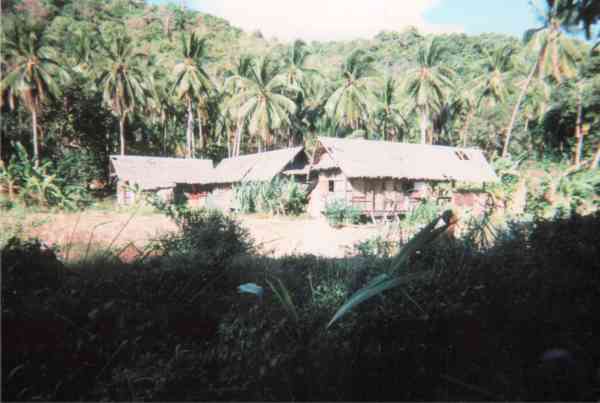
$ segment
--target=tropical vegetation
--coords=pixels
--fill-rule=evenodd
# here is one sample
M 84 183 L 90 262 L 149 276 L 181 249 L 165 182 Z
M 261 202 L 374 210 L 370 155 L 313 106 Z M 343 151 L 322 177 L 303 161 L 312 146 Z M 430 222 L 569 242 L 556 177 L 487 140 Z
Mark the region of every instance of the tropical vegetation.
M 92 242 L 93 230 L 79 257 L 68 256 L 74 245 L 50 246 L 24 236 L 22 213 L 1 228 L 2 265 L 2 397 L 10 401 L 203 401 L 207 400 L 282 401 L 598 400 L 600 351 L 596 330 L 600 280 L 600 168 L 600 59 L 596 0 L 549 0 L 540 8 L 541 26 L 527 33 L 523 41 L 507 35 L 425 34 L 412 27 L 399 32 L 383 31 L 373 38 L 342 42 L 284 43 L 232 27 L 227 21 L 174 4 L 156 5 L 137 0 L 17 0 L 2 2 L 0 162 L 0 210 L 26 208 L 79 210 L 94 200 L 93 182 L 107 179 L 110 154 L 220 158 L 303 143 L 311 151 L 318 135 L 377 139 L 482 148 L 501 180 L 485 188 L 494 205 L 505 207 L 461 220 L 434 201 L 425 201 L 391 229 L 392 237 L 370 239 L 356 246 L 359 255 L 333 259 L 309 255 L 266 257 L 233 215 L 156 201 L 153 206 L 172 220 L 175 232 L 159 236 L 134 258 L 124 259 L 114 240 L 109 245 Z M 234 190 L 238 211 L 301 215 L 307 204 L 305 184 L 277 180 L 267 183 L 244 183 Z M 333 225 L 357 223 L 360 213 L 341 201 L 331 200 L 325 214 Z M 518 198 L 524 205 L 518 218 L 510 214 Z M 435 191 L 442 196 L 452 184 L 437 184 Z
M 154 5 L 127 0 L 72 2 L 31 0 L 10 2 L 3 8 L 2 91 L 3 124 L 0 131 L 2 160 L 7 161 L 14 152 L 13 142 L 21 142 L 38 160 L 60 154 L 67 147 L 77 147 L 98 157 L 92 162 L 106 173 L 108 154 L 115 153 L 218 158 L 313 141 L 316 135 L 347 136 L 483 148 L 489 158 L 524 155 L 531 160 L 549 157 L 589 167 L 598 165 L 598 112 L 598 48 L 593 46 L 595 16 L 586 1 L 537 2 L 542 25 L 525 33 L 523 42 L 509 36 L 492 34 L 469 36 L 461 34 L 429 35 L 412 28 L 399 32 L 382 32 L 370 40 L 325 43 L 296 41 L 290 44 L 266 40 L 259 35 L 244 32 L 215 17 L 173 5 Z M 589 43 L 571 34 L 578 29 L 589 30 Z

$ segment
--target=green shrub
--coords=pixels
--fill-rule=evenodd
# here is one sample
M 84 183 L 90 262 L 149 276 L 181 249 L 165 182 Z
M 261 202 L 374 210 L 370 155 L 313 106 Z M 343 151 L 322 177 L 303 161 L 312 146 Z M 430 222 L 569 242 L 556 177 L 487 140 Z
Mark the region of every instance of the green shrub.
M 561 179 L 558 184 L 557 189 L 563 196 L 569 199 L 570 208 L 576 208 L 583 205 L 589 204 L 592 200 L 600 195 L 600 169 L 591 170 L 585 169 L 562 178 Z
M 11 296 L 17 291 L 29 292 L 33 292 L 40 289 L 55 288 L 60 284 L 64 270 L 62 263 L 56 257 L 56 250 L 45 246 L 38 239 L 22 240 L 16 236 L 7 241 L 3 247 L 2 254 L 3 263 L 2 268 L 2 274 L 3 282 L 2 287 L 3 295 Z
M 441 209 L 435 201 L 427 200 L 421 200 L 417 206 L 404 216 L 400 223 L 401 227 L 409 231 L 415 231 L 431 222 L 433 220 L 439 215 Z
M 364 241 L 358 243 L 355 247 L 359 254 L 365 257 L 373 256 L 374 257 L 389 257 L 396 251 L 398 246 L 398 242 L 391 241 L 386 239 L 380 235 L 371 238 Z
M 293 180 L 276 178 L 269 182 L 246 182 L 234 187 L 234 196 L 237 203 L 237 207 L 240 212 L 245 213 L 263 212 L 273 214 L 277 214 L 298 215 L 304 212 L 308 200 L 306 191 L 298 183 Z
M 9 210 L 16 206 L 15 205 L 14 201 L 10 200 L 9 198 L 2 196 L 0 196 L 0 210 Z
M 226 216 L 218 210 L 196 209 L 190 209 L 185 206 L 162 203 L 155 203 L 156 207 L 172 219 L 178 226 L 180 231 L 162 238 L 153 246 L 164 256 L 173 258 L 170 263 L 185 268 L 189 267 L 222 268 L 236 256 L 252 252 L 254 247 L 247 230 L 231 217 Z
M 360 222 L 360 218 L 362 214 L 360 208 L 351 205 L 340 199 L 336 199 L 327 203 L 324 210 L 324 214 L 331 226 L 339 226 L 343 224 L 357 224 Z

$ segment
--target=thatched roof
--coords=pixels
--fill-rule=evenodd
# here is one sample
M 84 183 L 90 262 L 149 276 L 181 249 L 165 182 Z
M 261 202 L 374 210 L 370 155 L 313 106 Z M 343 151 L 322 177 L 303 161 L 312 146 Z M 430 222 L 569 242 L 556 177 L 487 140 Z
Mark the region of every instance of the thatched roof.
M 402 143 L 367 140 L 344 139 L 324 137 L 318 138 L 326 152 L 323 157 L 328 155 L 348 178 L 403 178 L 419 180 L 453 180 L 471 182 L 496 182 L 498 178 L 480 150 L 471 148 L 460 148 L 444 146 Z M 327 169 L 332 167 L 326 157 L 321 166 L 317 160 L 314 169 Z
M 245 181 L 268 181 L 274 178 L 278 174 L 303 151 L 303 147 L 290 148 L 229 158 L 222 160 L 215 169 L 214 176 L 211 183 L 235 183 Z
M 176 183 L 188 183 L 193 184 L 206 183 L 210 181 L 213 175 L 214 170 L 212 161 L 208 160 L 192 159 L 137 156 L 111 156 L 110 160 L 116 174 L 120 180 L 128 181 L 131 184 L 136 184 L 145 190 L 174 187 Z

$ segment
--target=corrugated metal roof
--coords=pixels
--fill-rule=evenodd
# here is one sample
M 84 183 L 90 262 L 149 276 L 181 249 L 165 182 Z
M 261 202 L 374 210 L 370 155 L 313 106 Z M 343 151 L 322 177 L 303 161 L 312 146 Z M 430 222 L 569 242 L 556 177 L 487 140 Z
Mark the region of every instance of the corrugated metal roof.
M 211 183 L 235 183 L 245 181 L 269 181 L 282 171 L 289 162 L 293 161 L 298 154 L 303 151 L 303 147 L 290 148 L 229 158 L 222 160 L 215 169 L 215 174 Z
M 116 175 L 122 180 L 126 180 L 131 184 L 138 184 L 143 190 L 172 187 L 177 183 L 201 184 L 210 182 L 214 174 L 213 164 L 211 160 L 137 156 L 111 156 L 110 159 Z
M 350 178 L 399 178 L 433 180 L 453 180 L 471 182 L 497 182 L 498 178 L 480 150 L 471 148 L 462 148 L 434 145 L 415 144 L 379 141 L 319 137 L 319 141 L 346 176 Z M 314 166 L 319 167 L 318 163 Z

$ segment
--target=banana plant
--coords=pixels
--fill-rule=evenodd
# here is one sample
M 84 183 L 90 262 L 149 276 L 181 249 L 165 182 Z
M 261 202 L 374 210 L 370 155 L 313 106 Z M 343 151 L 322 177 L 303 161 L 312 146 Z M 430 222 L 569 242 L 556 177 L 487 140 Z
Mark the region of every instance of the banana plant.
M 0 187 L 4 189 L 8 194 L 8 198 L 10 202 L 15 202 L 15 194 L 19 187 L 18 185 L 20 178 L 19 170 L 16 164 L 10 163 L 6 166 L 0 159 Z
M 48 160 L 37 167 L 31 166 L 26 166 L 26 173 L 22 187 L 21 197 L 26 204 L 36 204 L 47 208 L 52 200 L 56 201 L 64 198 L 60 189 L 56 183 L 56 175 L 49 175 L 48 172 L 51 164 Z

